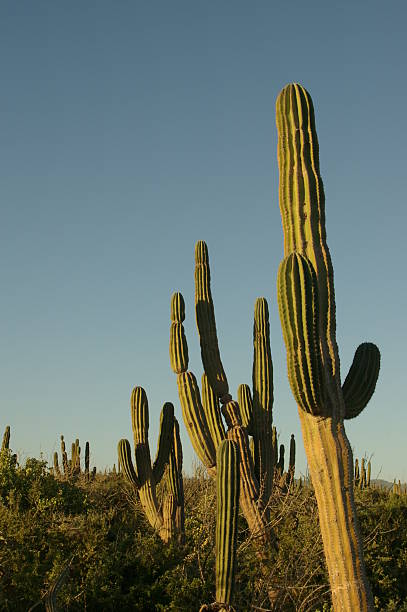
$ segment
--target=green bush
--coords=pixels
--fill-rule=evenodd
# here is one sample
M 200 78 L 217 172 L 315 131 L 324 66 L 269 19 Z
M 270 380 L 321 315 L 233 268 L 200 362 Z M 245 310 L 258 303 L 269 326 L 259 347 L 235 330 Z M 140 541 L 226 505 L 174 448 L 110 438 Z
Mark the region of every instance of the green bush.
M 117 610 L 190 612 L 215 599 L 214 561 L 215 505 L 215 483 L 200 469 L 193 478 L 185 478 L 186 543 L 182 546 L 175 543 L 166 546 L 151 529 L 130 486 L 115 474 L 97 474 L 93 482 L 80 477 L 72 480 L 52 476 L 43 460 L 29 459 L 21 467 L 9 450 L 0 454 L 0 609 L 13 612 L 26 611 L 44 596 L 68 560 L 72 558 L 70 573 L 58 595 L 58 610 L 104 611 Z M 329 585 L 324 560 L 315 498 L 310 485 L 273 497 L 271 510 L 274 544 L 266 554 L 268 561 L 265 571 L 260 571 L 255 548 L 242 516 L 239 525 L 238 558 L 235 605 L 239 611 L 268 607 L 268 597 L 274 588 L 277 593 L 277 609 L 289 611 L 330 611 Z M 378 611 L 407 611 L 407 497 L 373 489 L 356 492 L 357 507 L 364 539 L 366 561 Z

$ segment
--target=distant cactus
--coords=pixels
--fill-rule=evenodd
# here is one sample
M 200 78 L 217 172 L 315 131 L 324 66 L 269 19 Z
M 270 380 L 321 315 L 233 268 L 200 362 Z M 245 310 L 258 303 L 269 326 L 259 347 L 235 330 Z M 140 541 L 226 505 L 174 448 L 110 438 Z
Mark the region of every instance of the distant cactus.
M 336 341 L 335 307 L 333 269 L 326 240 L 324 190 L 319 170 L 319 150 L 312 99 L 308 93 L 300 84 L 289 84 L 278 96 L 276 107 L 278 135 L 279 190 L 281 215 L 284 233 L 284 257 L 278 272 L 278 297 L 280 316 L 287 353 L 287 370 L 292 392 L 298 405 L 306 453 L 319 509 L 320 523 L 331 587 L 334 610 L 373 611 L 372 594 L 365 570 L 362 546 L 353 496 L 353 462 L 351 449 L 344 428 L 344 419 L 356 417 L 366 405 L 374 391 L 380 367 L 380 353 L 375 345 L 367 342 L 359 347 L 345 383 L 341 387 L 338 349 Z
M 7 450 L 9 449 L 10 435 L 10 426 L 7 426 L 4 433 L 2 442 L 1 451 Z

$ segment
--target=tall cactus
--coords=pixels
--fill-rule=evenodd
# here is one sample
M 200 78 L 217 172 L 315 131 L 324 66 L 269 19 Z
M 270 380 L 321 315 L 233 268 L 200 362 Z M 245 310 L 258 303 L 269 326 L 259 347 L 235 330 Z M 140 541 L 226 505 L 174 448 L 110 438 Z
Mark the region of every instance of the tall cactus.
M 368 343 L 359 347 L 344 387 L 341 387 L 339 359 L 336 337 L 333 269 L 326 240 L 324 191 L 319 169 L 319 151 L 312 100 L 308 93 L 300 84 L 290 84 L 283 89 L 277 98 L 278 157 L 280 176 L 279 188 L 280 206 L 284 235 L 284 259 L 280 265 L 278 276 L 278 297 L 280 316 L 287 353 L 287 364 L 289 381 L 298 406 L 306 453 L 319 509 L 320 523 L 335 610 L 373 610 L 371 590 L 365 573 L 362 546 L 353 497 L 353 462 L 351 449 L 344 428 L 344 419 L 356 416 L 366 405 L 375 389 L 381 357 L 376 346 Z
M 239 451 L 235 442 L 228 440 L 222 440 L 217 449 L 217 471 L 216 482 L 217 498 L 216 521 L 216 536 L 215 540 L 216 552 L 215 572 L 216 578 L 216 603 L 202 606 L 199 612 L 207 612 L 211 611 L 224 612 L 234 610 L 231 606 L 233 593 L 236 562 L 237 529 L 239 500 Z
M 177 503 L 183 503 L 183 494 L 176 497 L 178 489 L 174 483 L 171 498 L 166 501 L 164 507 L 164 516 L 157 499 L 156 487 L 163 477 L 166 466 L 169 462 L 174 442 L 174 410 L 172 403 L 165 403 L 161 412 L 159 436 L 157 452 L 154 464 L 151 464 L 150 449 L 148 440 L 149 420 L 148 400 L 145 390 L 141 387 L 135 387 L 132 392 L 131 399 L 131 415 L 135 452 L 135 468 L 132 461 L 130 443 L 125 439 L 120 440 L 118 446 L 119 465 L 126 478 L 137 490 L 141 504 L 149 522 L 164 541 L 168 541 L 172 536 L 174 532 L 173 524 L 175 520 Z M 179 446 L 174 452 L 172 461 L 176 464 L 172 471 L 179 477 L 179 465 L 182 460 L 180 460 L 180 443 L 178 435 L 176 442 Z

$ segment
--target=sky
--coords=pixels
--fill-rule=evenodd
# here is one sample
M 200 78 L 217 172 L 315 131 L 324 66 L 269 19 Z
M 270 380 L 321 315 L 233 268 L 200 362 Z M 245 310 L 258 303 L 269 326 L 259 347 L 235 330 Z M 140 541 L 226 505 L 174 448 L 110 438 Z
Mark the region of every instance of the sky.
M 405 387 L 407 334 L 405 153 L 407 88 L 405 76 L 407 3 L 400 1 L 370 2 L 201 1 L 6 1 L 0 5 L 0 57 L 2 81 L 0 100 L 0 288 L 0 430 L 11 425 L 11 446 L 21 457 L 42 455 L 50 462 L 63 433 L 68 444 L 76 438 L 90 442 L 91 464 L 103 470 L 117 462 L 117 441 L 125 436 L 131 440 L 130 397 L 133 386 L 144 386 L 150 403 L 150 452 L 155 455 L 160 411 L 164 402 L 173 401 L 177 418 L 182 422 L 175 375 L 169 365 L 170 297 L 179 290 L 186 300 L 186 326 L 191 368 L 199 380 L 202 373 L 194 310 L 194 243 L 202 239 L 208 243 L 220 352 L 233 395 L 240 383 L 251 383 L 253 310 L 256 297 L 265 296 L 269 304 L 274 373 L 273 421 L 286 448 L 292 432 L 297 440 L 297 475 L 307 470 L 296 405 L 287 382 L 286 360 L 276 300 L 276 274 L 284 249 L 278 201 L 277 135 L 275 124 L 275 99 L 287 82 L 300 82 L 313 97 L 319 141 L 321 173 L 325 188 L 327 236 L 335 273 L 338 341 L 343 381 L 358 343 L 372 341 L 381 349 L 381 370 L 375 394 L 362 414 L 345 425 L 355 456 L 372 458 L 372 477 L 407 480 L 406 442 L 407 412 Z M 190 473 L 197 460 L 183 425 L 184 470 Z

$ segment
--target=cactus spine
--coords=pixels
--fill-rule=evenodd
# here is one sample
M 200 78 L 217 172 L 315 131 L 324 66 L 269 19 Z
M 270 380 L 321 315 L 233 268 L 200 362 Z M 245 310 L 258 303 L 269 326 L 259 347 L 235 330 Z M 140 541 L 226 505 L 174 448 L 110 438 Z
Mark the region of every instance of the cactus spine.
M 319 509 L 320 523 L 335 610 L 374 610 L 370 586 L 366 578 L 361 541 L 353 496 L 353 462 L 351 449 L 344 429 L 343 418 L 355 416 L 363 409 L 372 395 L 378 375 L 380 359 L 378 349 L 370 344 L 357 350 L 354 361 L 343 391 L 341 387 L 338 348 L 336 341 L 333 269 L 326 240 L 324 191 L 319 169 L 319 154 L 312 100 L 304 88 L 297 84 L 290 84 L 282 90 L 277 99 L 278 157 L 280 176 L 279 188 L 280 206 L 284 235 L 284 259 L 280 265 L 278 276 L 278 297 L 280 316 L 287 353 L 287 364 L 289 381 L 298 406 L 306 453 Z M 365 369 L 368 374 L 366 378 L 360 375 Z

